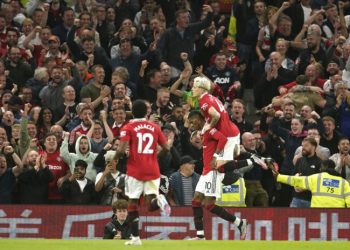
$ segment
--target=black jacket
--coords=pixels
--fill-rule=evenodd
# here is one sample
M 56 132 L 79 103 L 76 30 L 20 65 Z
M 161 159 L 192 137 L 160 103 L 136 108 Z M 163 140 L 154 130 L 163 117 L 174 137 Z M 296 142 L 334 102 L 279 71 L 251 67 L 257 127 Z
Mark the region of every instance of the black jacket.
M 64 197 L 65 202 L 68 204 L 73 204 L 77 205 L 84 204 L 96 204 L 96 197 L 95 186 L 93 182 L 91 180 L 87 179 L 87 183 L 82 193 L 81 191 L 78 183 L 76 180 L 72 181 L 66 179 L 59 190 Z
M 119 230 L 121 233 L 121 239 L 129 239 L 131 235 L 131 230 L 130 226 L 126 221 L 122 224 L 119 223 L 119 221 L 117 221 L 115 215 L 112 216 L 112 221 L 106 224 L 104 230 L 104 234 L 103 239 L 113 239 L 114 237 L 118 232 Z
M 37 171 L 33 168 L 24 169 L 22 173 L 18 176 L 17 183 L 18 190 L 19 194 L 20 204 L 43 204 L 47 203 L 48 195 L 48 183 L 54 179 L 51 171 L 47 167 Z
M 304 156 L 297 160 L 297 161 L 295 165 L 295 173 L 300 173 L 302 177 L 303 176 L 309 176 L 318 173 L 321 166 L 322 160 L 315 154 L 314 156 L 310 157 L 306 157 Z M 310 191 L 305 191 L 301 192 L 294 192 L 294 197 L 305 200 L 311 201 L 311 196 L 312 196 Z

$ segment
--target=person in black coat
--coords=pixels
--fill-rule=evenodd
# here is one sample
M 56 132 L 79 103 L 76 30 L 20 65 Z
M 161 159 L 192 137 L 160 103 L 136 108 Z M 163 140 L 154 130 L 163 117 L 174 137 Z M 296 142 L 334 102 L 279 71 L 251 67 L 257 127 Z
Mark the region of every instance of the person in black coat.
M 113 239 L 117 240 L 124 239 L 129 239 L 131 235 L 130 226 L 126 221 L 128 213 L 127 209 L 128 207 L 128 203 L 126 200 L 120 199 L 112 204 L 112 208 L 113 212 L 112 221 L 108 222 L 105 226 L 103 239 Z
M 82 38 L 80 44 L 77 44 L 74 40 L 74 36 L 78 27 L 74 25 L 69 32 L 67 38 L 67 44 L 71 52 L 75 62 L 82 61 L 86 61 L 88 64 L 90 66 L 98 64 L 103 66 L 106 75 L 105 82 L 110 83 L 110 79 L 112 71 L 111 64 L 109 59 L 105 51 L 102 47 L 97 47 L 93 36 L 87 36 Z
M 39 156 L 37 151 L 33 150 L 29 150 L 27 158 L 28 166 L 22 170 L 21 174 L 18 176 L 17 183 L 19 198 L 21 204 L 46 204 L 48 200 L 48 185 L 54 178 L 52 173 L 49 169 L 45 163 L 47 158 L 45 154 Z
M 86 172 L 87 164 L 84 160 L 77 160 L 75 164 L 74 173 L 70 177 L 70 178 L 65 180 L 59 190 L 62 194 L 66 203 L 71 204 L 79 205 L 84 204 L 96 204 L 96 197 L 95 186 L 93 182 L 85 177 Z

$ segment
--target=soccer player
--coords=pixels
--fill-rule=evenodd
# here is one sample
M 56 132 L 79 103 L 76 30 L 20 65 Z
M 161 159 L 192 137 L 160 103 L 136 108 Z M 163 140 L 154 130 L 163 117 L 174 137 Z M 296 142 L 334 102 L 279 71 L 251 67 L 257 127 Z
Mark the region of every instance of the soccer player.
M 216 161 L 215 157 L 212 156 L 223 150 L 228 139 L 219 131 L 215 128 L 211 128 L 203 133 L 203 171 L 196 187 L 194 197 L 192 201 L 192 208 L 193 210 L 195 227 L 197 231 L 197 236 L 192 239 L 199 240 L 204 239 L 203 212 L 202 203 L 207 210 L 223 219 L 234 223 L 240 231 L 240 238 L 245 239 L 246 234 L 247 220 L 238 218 L 231 214 L 222 207 L 215 205 L 216 198 L 221 196 L 221 192 L 222 182 L 229 181 L 224 179 L 235 177 L 230 174 L 220 173 L 227 170 L 219 171 L 215 169 Z M 198 130 L 202 129 L 205 123 L 204 117 L 202 115 L 199 111 L 192 111 L 188 117 L 190 128 Z M 231 182 L 225 183 L 226 185 L 236 182 L 232 179 Z M 245 166 L 253 164 L 252 162 L 246 162 Z M 230 153 L 233 154 L 233 149 Z M 228 163 L 224 165 L 228 166 Z
M 192 89 L 193 97 L 199 97 L 199 107 L 203 114 L 206 122 L 202 130 L 203 135 L 207 130 L 214 128 L 220 132 L 227 138 L 227 142 L 222 152 L 218 152 L 218 154 L 214 155 L 217 159 L 230 161 L 234 159 L 234 157 L 239 155 L 240 135 L 240 131 L 234 123 L 230 121 L 228 114 L 224 106 L 219 99 L 209 94 L 211 87 L 211 82 L 208 78 L 203 76 L 199 76 L 194 79 L 194 83 Z
M 125 154 L 128 147 L 130 152 L 127 161 L 127 167 L 125 193 L 129 197 L 128 210 L 129 215 L 128 220 L 131 225 L 131 231 L 132 235 L 131 240 L 124 243 L 127 245 L 142 245 L 139 235 L 139 228 L 138 230 L 139 218 L 138 209 L 139 199 L 142 193 L 145 195 L 145 203 L 149 211 L 154 211 L 160 208 L 164 216 L 170 216 L 171 209 L 163 195 L 159 195 L 160 175 L 160 171 L 157 159 L 157 143 L 162 148 L 158 155 L 169 151 L 169 147 L 166 138 L 163 134 L 159 126 L 146 120 L 147 111 L 147 107 L 144 101 L 140 100 L 136 100 L 132 106 L 132 112 L 134 119 L 124 126 L 120 133 L 120 143 L 115 156 L 116 160 Z

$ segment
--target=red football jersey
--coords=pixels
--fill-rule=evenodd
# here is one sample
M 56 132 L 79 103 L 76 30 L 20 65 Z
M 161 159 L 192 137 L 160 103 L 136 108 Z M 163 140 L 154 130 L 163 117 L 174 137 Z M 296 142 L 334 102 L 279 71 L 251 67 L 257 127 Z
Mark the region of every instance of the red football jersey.
M 204 115 L 206 122 L 209 123 L 211 122 L 211 117 L 208 112 L 210 107 L 212 107 L 216 109 L 216 111 L 220 113 L 220 118 L 215 127 L 217 130 L 221 132 L 224 136 L 229 137 L 233 137 L 237 136 L 240 132 L 237 126 L 230 120 L 227 112 L 220 100 L 213 96 L 207 93 L 203 95 L 202 95 L 199 100 L 199 106 L 201 110 Z
M 46 152 L 47 156 L 46 164 L 52 173 L 54 177 L 53 181 L 50 182 L 48 186 L 48 199 L 51 200 L 58 200 L 63 199 L 63 196 L 59 193 L 57 183 L 58 179 L 66 175 L 69 169 L 69 166 L 65 163 L 63 159 L 60 155 L 60 151 L 58 150 L 53 153 L 50 153 L 52 154 Z M 39 154 L 43 154 L 45 152 L 40 150 Z
M 120 133 L 120 141 L 129 141 L 129 156 L 127 160 L 127 175 L 131 176 L 139 180 L 145 181 L 160 178 L 160 172 L 158 163 L 157 158 L 157 144 L 164 145 L 167 141 L 159 126 L 144 119 L 134 119 L 127 124 L 123 127 Z
M 203 143 L 203 170 L 202 175 L 205 175 L 212 170 L 210 164 L 213 158 L 213 156 L 217 149 L 222 152 L 227 141 L 227 140 L 226 136 L 225 136 L 215 128 L 211 128 L 213 129 L 208 130 L 204 133 L 202 139 Z

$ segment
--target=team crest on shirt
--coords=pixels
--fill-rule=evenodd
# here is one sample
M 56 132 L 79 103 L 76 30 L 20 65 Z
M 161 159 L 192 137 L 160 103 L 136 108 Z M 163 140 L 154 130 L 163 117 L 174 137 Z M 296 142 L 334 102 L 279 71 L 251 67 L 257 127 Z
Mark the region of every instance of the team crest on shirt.
M 63 161 L 62 160 L 60 156 L 55 159 L 59 162 Z
M 217 129 L 215 128 L 213 128 L 208 132 L 212 135 L 214 135 L 216 133 Z
M 120 137 L 122 137 L 126 136 L 126 131 L 121 131 L 120 133 Z
M 204 111 L 208 108 L 208 104 L 206 103 L 205 102 L 202 106 L 202 108 Z

